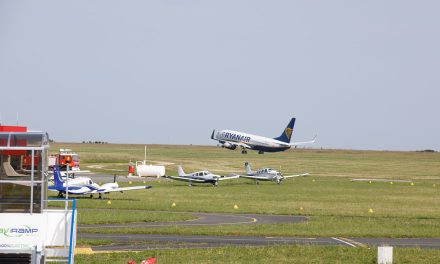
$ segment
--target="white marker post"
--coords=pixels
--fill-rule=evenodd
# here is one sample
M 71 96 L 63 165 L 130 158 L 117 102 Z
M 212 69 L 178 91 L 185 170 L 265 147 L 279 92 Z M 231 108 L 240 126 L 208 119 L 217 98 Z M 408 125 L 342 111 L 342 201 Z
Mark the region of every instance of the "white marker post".
M 378 256 L 377 263 L 380 264 L 392 264 L 393 262 L 393 247 L 389 246 L 379 246 L 378 249 Z

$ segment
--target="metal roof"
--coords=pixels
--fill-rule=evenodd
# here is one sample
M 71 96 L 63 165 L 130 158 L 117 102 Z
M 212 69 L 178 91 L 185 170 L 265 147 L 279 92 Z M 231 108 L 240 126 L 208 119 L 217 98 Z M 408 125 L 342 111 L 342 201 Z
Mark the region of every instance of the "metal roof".
M 38 150 L 45 149 L 49 147 L 49 138 L 47 133 L 41 132 L 0 132 L 0 150 Z

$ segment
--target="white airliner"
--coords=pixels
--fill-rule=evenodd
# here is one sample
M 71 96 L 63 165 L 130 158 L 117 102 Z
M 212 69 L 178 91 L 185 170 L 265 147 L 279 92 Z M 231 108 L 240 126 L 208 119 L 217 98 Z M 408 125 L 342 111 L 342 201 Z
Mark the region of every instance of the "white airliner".
M 179 176 L 163 176 L 170 179 L 189 182 L 189 186 L 192 186 L 192 183 L 209 183 L 213 185 L 213 186 L 217 186 L 218 185 L 218 181 L 225 180 L 235 179 L 239 178 L 239 175 L 223 176 L 217 175 L 212 173 L 208 171 L 201 171 L 190 173 L 185 173 L 180 165 L 177 168 Z
M 298 174 L 294 175 L 282 175 L 281 172 L 271 168 L 263 168 L 259 170 L 255 171 L 252 171 L 250 166 L 248 162 L 245 162 L 246 175 L 240 175 L 241 178 L 246 178 L 254 180 L 258 185 L 258 181 L 274 181 L 278 183 L 276 184 L 280 184 L 282 180 L 289 178 L 300 177 L 309 175 L 309 173 Z
M 259 154 L 263 154 L 265 152 L 277 152 L 284 151 L 292 147 L 315 143 L 316 135 L 311 141 L 297 142 L 290 143 L 291 138 L 296 119 L 292 118 L 288 125 L 280 136 L 276 138 L 271 138 L 230 130 L 223 130 L 216 132 L 215 129 L 212 133 L 211 138 L 218 141 L 221 145 L 221 147 L 229 149 L 234 150 L 238 147 L 242 147 L 242 154 L 246 154 L 248 149 L 257 150 Z

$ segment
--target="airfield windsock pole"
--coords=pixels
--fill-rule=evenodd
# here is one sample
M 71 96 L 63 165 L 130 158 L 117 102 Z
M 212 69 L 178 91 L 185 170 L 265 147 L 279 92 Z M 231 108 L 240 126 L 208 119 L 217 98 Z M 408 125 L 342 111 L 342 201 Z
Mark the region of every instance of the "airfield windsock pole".
M 146 144 L 144 147 L 145 147 L 144 154 L 144 166 L 146 163 L 147 149 L 147 148 Z

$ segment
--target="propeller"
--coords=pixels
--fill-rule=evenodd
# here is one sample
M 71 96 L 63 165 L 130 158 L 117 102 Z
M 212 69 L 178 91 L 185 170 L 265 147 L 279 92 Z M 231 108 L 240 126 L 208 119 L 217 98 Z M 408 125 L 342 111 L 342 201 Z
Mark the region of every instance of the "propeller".
M 277 175 L 276 180 L 277 180 L 277 184 L 280 184 L 284 178 L 282 175 L 281 170 L 281 165 L 278 167 L 280 167 L 279 172 Z

